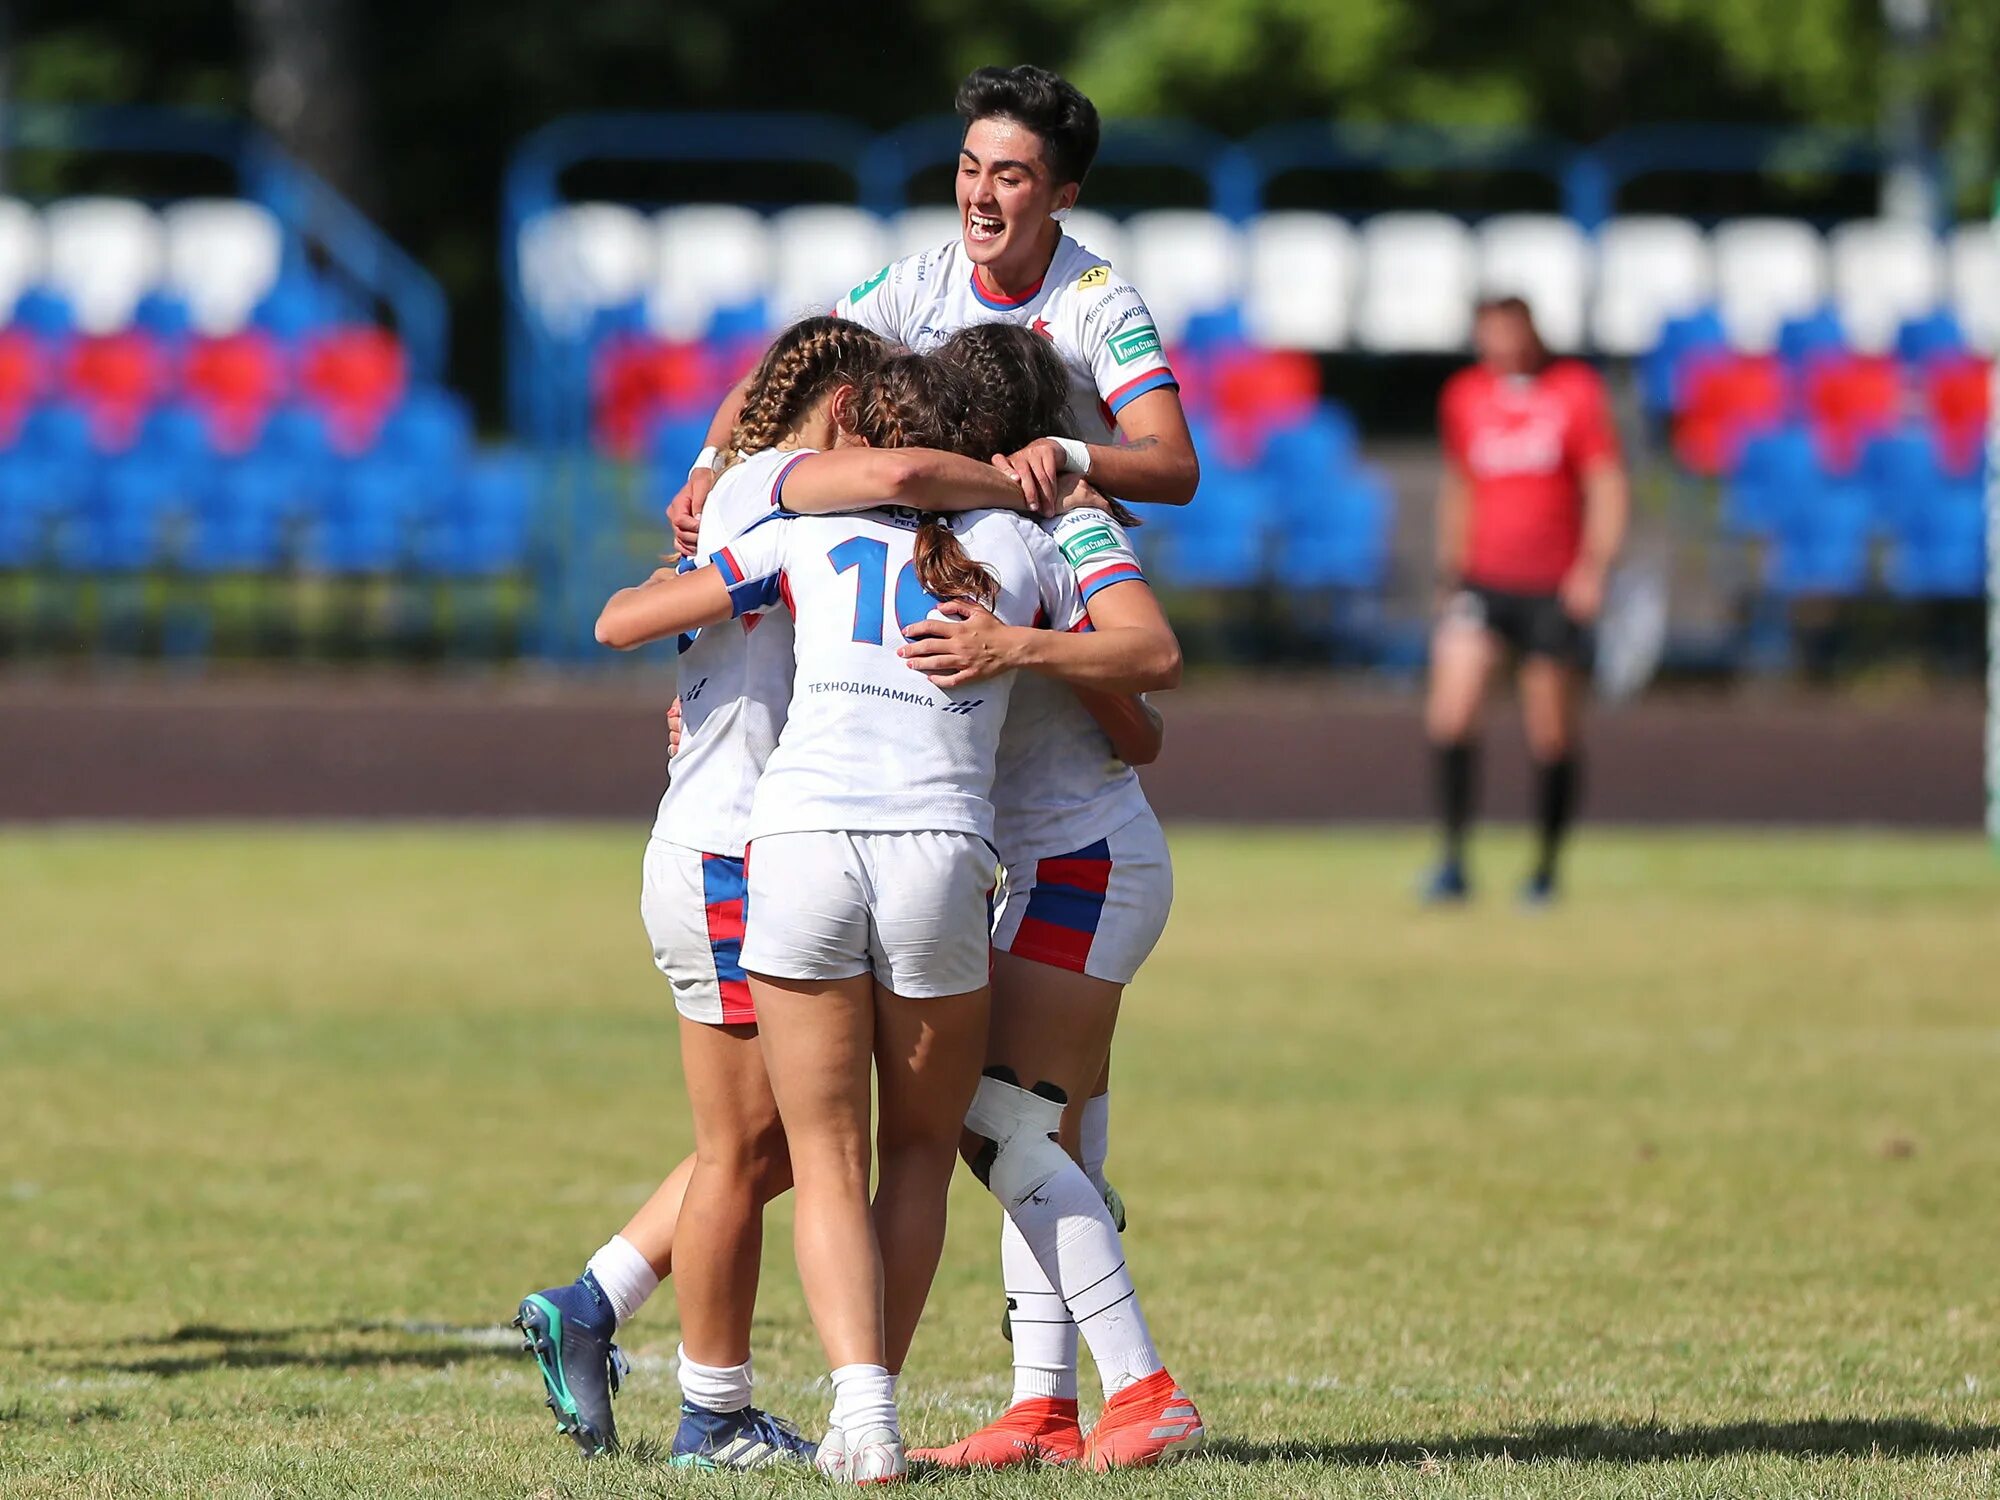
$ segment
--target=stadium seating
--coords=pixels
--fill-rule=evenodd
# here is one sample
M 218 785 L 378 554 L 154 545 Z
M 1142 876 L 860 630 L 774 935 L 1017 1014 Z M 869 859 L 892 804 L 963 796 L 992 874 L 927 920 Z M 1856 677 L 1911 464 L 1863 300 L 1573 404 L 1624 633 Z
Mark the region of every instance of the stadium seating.
M 124 199 L 76 198 L 35 209 L 11 198 L 0 201 L 0 388 L 0 570 L 118 576 L 169 574 L 195 579 L 319 570 L 337 577 L 397 575 L 472 583 L 521 573 L 529 563 L 531 477 L 517 457 L 474 458 L 470 411 L 458 397 L 413 376 L 402 340 L 385 328 L 352 320 L 259 203 L 198 198 L 155 209 Z M 632 268 L 650 270 L 653 255 L 619 252 L 617 211 L 584 213 L 581 230 L 547 244 L 596 267 L 595 288 L 638 291 Z M 209 632 L 162 628 L 169 649 L 200 649 Z M 570 314 L 594 319 L 597 308 L 571 299 Z
M 1707 305 L 1713 294 L 1713 270 L 1708 247 L 1698 227 L 1689 220 L 1661 216 L 1631 216 L 1609 220 L 1597 233 L 1597 290 L 1592 309 L 1591 335 L 1596 348 L 1614 356 L 1633 357 L 1653 350 L 1668 322 L 1690 315 Z
M 1715 260 L 1716 299 L 1723 323 L 1734 346 L 1752 352 L 1765 352 L 1776 347 L 1779 330 L 1787 320 L 1815 312 L 1824 300 L 1826 278 L 1824 246 L 1816 230 L 1796 221 L 1766 218 L 1747 218 L 1724 223 L 1710 237 Z
M 1903 325 L 1936 311 L 1943 288 L 1943 268 L 1938 239 L 1924 226 L 1909 222 L 1859 221 L 1838 226 L 1829 237 L 1833 305 L 1854 349 L 1877 354 L 1892 348 Z
M 1477 230 L 1482 296 L 1518 295 L 1528 302 L 1545 345 L 1555 353 L 1579 353 L 1586 345 L 1586 308 L 1590 287 L 1590 247 L 1584 234 L 1574 222 L 1556 215 L 1501 215 L 1483 222 Z
M 1377 216 L 1362 225 L 1363 279 L 1356 323 L 1357 339 L 1363 347 L 1380 352 L 1454 352 L 1464 348 L 1470 332 L 1472 304 L 1477 290 L 1476 252 L 1470 232 L 1456 219 L 1436 213 L 1390 213 Z
M 888 263 L 887 238 L 881 221 L 860 209 L 838 205 L 817 205 L 787 210 L 773 217 L 774 267 L 770 296 L 770 310 L 783 323 L 801 316 L 830 310 L 842 295 Z
M 1280 212 L 1262 215 L 1247 227 L 1245 260 L 1244 325 L 1251 340 L 1268 347 L 1326 351 L 1342 349 L 1351 338 L 1353 297 L 1360 266 L 1359 248 L 1352 227 L 1336 217 L 1306 212 Z
M 1190 319 L 1236 305 L 1242 282 L 1242 248 L 1236 227 L 1209 213 L 1170 210 L 1136 215 L 1125 224 L 1127 248 L 1121 272 L 1142 289 L 1162 340 L 1169 343 L 1180 343 L 1187 335 Z

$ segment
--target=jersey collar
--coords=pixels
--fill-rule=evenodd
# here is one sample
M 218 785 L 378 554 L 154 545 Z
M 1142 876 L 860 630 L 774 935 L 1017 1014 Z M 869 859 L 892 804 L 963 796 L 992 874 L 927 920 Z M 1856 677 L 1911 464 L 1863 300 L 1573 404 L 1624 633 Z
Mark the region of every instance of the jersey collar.
M 988 290 L 982 281 L 981 268 L 975 264 L 971 270 L 970 283 L 973 294 L 981 305 L 991 310 L 1004 311 L 1017 309 L 1032 301 L 1039 293 L 1047 278 L 1047 270 L 1037 281 L 1018 296 L 1010 298 L 1003 294 Z

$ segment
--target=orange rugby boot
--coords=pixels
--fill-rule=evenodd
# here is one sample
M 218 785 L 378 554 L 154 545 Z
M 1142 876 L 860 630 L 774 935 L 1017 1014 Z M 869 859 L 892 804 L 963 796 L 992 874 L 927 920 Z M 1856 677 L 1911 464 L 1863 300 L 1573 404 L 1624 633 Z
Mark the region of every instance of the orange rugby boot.
M 1110 1397 L 1085 1443 L 1082 1461 L 1093 1470 L 1149 1466 L 1185 1457 L 1199 1450 L 1204 1440 L 1204 1428 L 1195 1405 L 1164 1368 Z
M 951 1469 L 997 1469 L 1033 1463 L 1064 1464 L 1076 1462 L 1083 1453 L 1083 1439 L 1078 1420 L 1078 1405 L 1075 1399 L 1036 1397 L 1013 1404 L 993 1422 L 959 1442 L 944 1448 L 910 1451 L 909 1460 Z

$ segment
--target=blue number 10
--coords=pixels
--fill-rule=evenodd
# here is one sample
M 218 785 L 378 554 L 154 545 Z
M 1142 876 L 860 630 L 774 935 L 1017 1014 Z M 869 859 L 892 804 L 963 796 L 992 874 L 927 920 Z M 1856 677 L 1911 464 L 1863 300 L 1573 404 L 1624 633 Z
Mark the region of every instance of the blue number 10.
M 853 537 L 830 550 L 827 557 L 837 573 L 857 571 L 855 609 L 851 640 L 859 643 L 882 645 L 886 595 L 888 544 L 877 538 Z M 894 609 L 899 626 L 906 629 L 928 616 L 940 601 L 921 587 L 911 560 L 899 572 L 896 582 Z

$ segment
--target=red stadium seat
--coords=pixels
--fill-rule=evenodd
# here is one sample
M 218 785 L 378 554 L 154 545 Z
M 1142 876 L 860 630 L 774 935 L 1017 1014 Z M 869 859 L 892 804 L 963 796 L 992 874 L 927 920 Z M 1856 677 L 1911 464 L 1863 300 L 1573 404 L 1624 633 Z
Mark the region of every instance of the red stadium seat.
M 408 380 L 407 359 L 400 343 L 391 333 L 376 327 L 350 326 L 332 330 L 308 343 L 301 365 L 301 387 L 308 398 L 325 412 L 336 451 L 350 456 L 367 450 L 374 442 L 386 418 L 403 397 Z
M 90 415 L 94 441 L 105 451 L 123 451 L 135 441 L 147 410 L 167 395 L 171 384 L 171 363 L 163 347 L 149 335 L 136 330 L 80 338 L 70 348 L 65 379 L 69 393 Z
M 252 448 L 270 411 L 284 399 L 289 391 L 288 360 L 279 342 L 263 330 L 247 330 L 237 334 L 198 340 L 188 354 L 182 382 L 188 395 L 207 414 L 221 449 L 234 455 Z
M 1320 396 L 1320 372 L 1317 362 L 1309 355 L 1295 351 L 1266 351 L 1239 347 L 1225 351 L 1212 363 L 1211 376 L 1217 416 L 1226 447 L 1235 462 L 1253 463 L 1261 454 L 1267 439 L 1274 430 L 1298 422 L 1313 410 Z
M 600 351 L 593 375 L 595 424 L 598 443 L 619 458 L 637 457 L 656 418 L 664 409 L 712 404 L 721 391 L 715 359 L 702 344 L 669 343 L 644 337 L 625 337 L 607 341 Z
M 1816 358 L 1807 367 L 1803 384 L 1805 413 L 1821 452 L 1835 472 L 1852 472 L 1869 440 L 1894 430 L 1902 418 L 1903 389 L 1900 369 L 1891 357 L 1844 354 Z
M 1683 406 L 1675 424 L 1673 445 L 1680 462 L 1694 473 L 1712 477 L 1728 472 L 1734 465 L 1745 442 L 1754 435 L 1775 429 L 1787 418 L 1788 398 L 1784 369 L 1777 357 L 1722 354 L 1702 357 L 1687 371 Z
M 1991 366 L 1977 357 L 1934 360 L 1927 371 L 1925 397 L 1946 465 L 1954 474 L 1975 471 L 1986 436 L 1991 400 Z
M 0 329 L 0 448 L 11 447 L 31 406 L 46 390 L 47 356 L 40 343 L 33 335 L 21 328 Z

